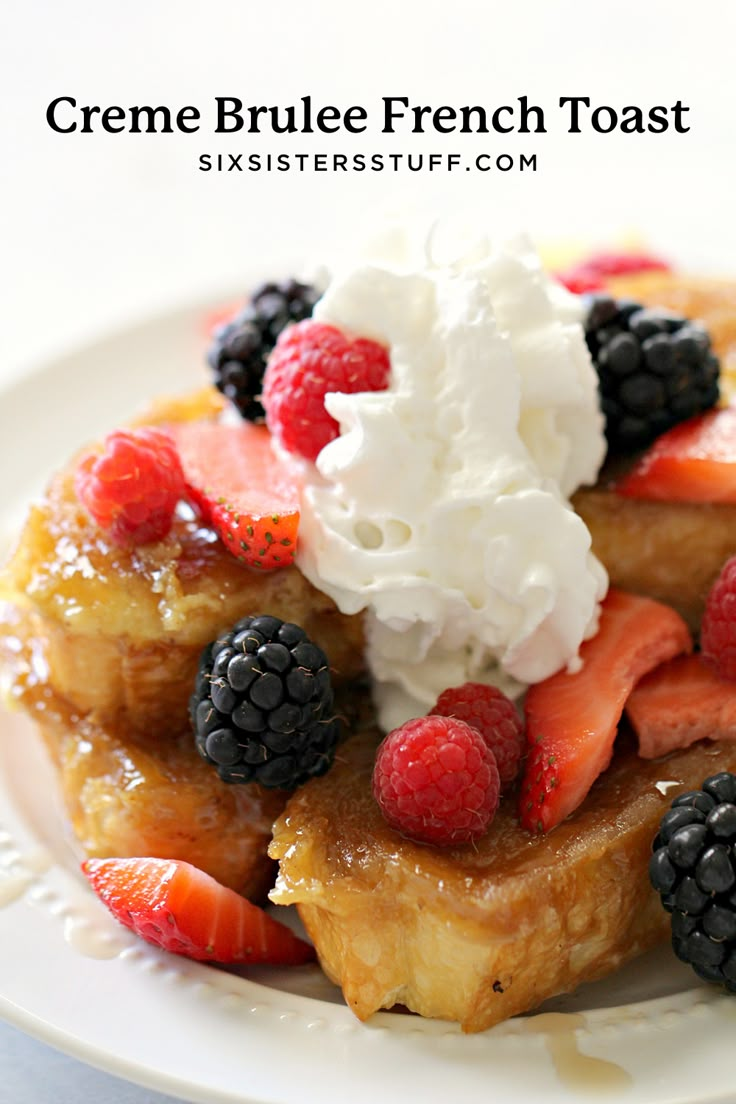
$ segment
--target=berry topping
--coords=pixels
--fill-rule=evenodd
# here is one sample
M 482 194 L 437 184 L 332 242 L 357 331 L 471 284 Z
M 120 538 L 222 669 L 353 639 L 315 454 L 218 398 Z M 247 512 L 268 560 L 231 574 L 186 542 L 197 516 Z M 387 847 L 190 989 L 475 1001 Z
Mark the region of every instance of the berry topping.
M 650 883 L 660 895 L 664 907 L 671 915 L 673 950 L 681 960 L 692 965 L 698 976 L 705 980 L 724 983 L 729 990 L 736 993 L 736 867 L 733 856 L 736 843 L 736 775 L 722 772 L 705 780 L 701 790 L 679 795 L 662 819 L 649 866 Z
M 390 367 L 389 355 L 385 348 L 370 339 L 348 337 L 333 326 L 306 320 L 285 330 L 269 359 L 263 386 L 263 402 L 266 409 L 268 426 L 285 449 L 313 462 L 324 446 L 339 435 L 339 423 L 326 411 L 324 399 L 328 392 L 352 393 L 383 390 L 388 386 Z
M 265 283 L 254 291 L 247 305 L 233 318 L 216 328 L 207 358 L 214 375 L 215 385 L 235 406 L 244 418 L 253 421 L 264 420 L 264 411 L 260 398 L 266 362 L 280 334 L 287 325 L 310 318 L 319 293 L 315 288 L 292 279 L 279 283 Z
M 606 421 L 606 433 L 610 451 L 627 452 L 642 448 L 676 424 L 713 406 L 719 399 L 719 362 L 712 352 L 709 335 L 702 326 L 663 309 L 645 308 L 628 300 L 617 300 L 602 293 L 591 297 L 585 323 L 586 341 L 598 373 L 602 408 Z
M 180 454 L 188 492 L 200 509 L 205 521 L 211 524 L 233 555 L 249 566 L 263 570 L 272 570 L 290 565 L 294 559 L 299 521 L 299 492 L 292 474 L 275 454 L 267 428 L 244 423 L 237 426 L 193 422 L 180 424 L 172 429 Z
M 440 696 L 430 714 L 456 718 L 465 722 L 480 733 L 493 753 L 496 761 L 502 786 L 509 786 L 517 777 L 526 745 L 523 721 L 514 703 L 498 688 L 478 683 L 469 682 L 459 687 L 445 690 Z
M 736 504 L 736 405 L 711 411 L 675 427 L 658 439 L 616 486 L 617 493 L 629 497 L 663 501 L 704 503 L 709 502 Z
M 479 732 L 463 721 L 448 717 L 430 716 L 410 721 L 388 734 L 378 748 L 373 777 L 373 794 L 388 823 L 404 835 L 417 841 L 442 846 L 447 846 L 472 841 L 485 833 L 497 809 L 500 790 L 500 780 L 494 756 Z
M 727 561 L 709 594 L 702 622 L 700 642 L 703 659 L 721 679 L 736 680 L 736 555 Z
M 187 862 L 145 857 L 90 859 L 82 863 L 82 870 L 98 896 L 119 921 L 147 941 L 168 951 L 201 961 L 224 963 L 260 963 L 298 965 L 315 959 L 313 948 L 293 934 L 291 930 L 234 891 L 223 886 L 210 876 Z
M 610 763 L 617 728 L 626 700 L 637 680 L 660 663 L 692 648 L 689 631 L 684 621 L 673 609 L 653 600 L 611 589 L 602 605 L 598 632 L 580 647 L 581 668 L 574 674 L 563 670 L 528 689 L 525 703 L 528 751 L 520 798 L 521 824 L 531 831 L 547 832 L 581 805 L 596 779 Z
M 169 434 L 153 426 L 138 429 L 114 431 L 105 438 L 102 454 L 91 454 L 83 458 L 76 472 L 75 485 L 77 496 L 99 526 L 109 534 L 113 541 L 121 545 L 139 545 L 163 539 L 170 530 L 177 503 L 184 493 L 184 478 L 177 450 Z
M 602 290 L 607 279 L 618 276 L 631 275 L 648 271 L 669 271 L 669 265 L 658 257 L 644 252 L 599 252 L 590 255 L 567 269 L 557 274 L 557 278 L 573 293 L 578 294 Z
M 699 740 L 736 740 L 736 683 L 721 678 L 705 664 L 701 655 L 681 656 L 656 668 L 637 684 L 626 703 L 626 713 L 638 737 L 640 757 L 651 759 L 658 758 L 672 751 L 687 747 Z
M 335 716 L 330 670 L 324 653 L 299 626 L 267 615 L 238 620 L 232 630 L 207 646 L 202 655 L 195 688 L 189 705 L 197 750 L 226 783 L 259 782 L 263 787 L 291 789 L 326 771 L 332 763 L 341 725 Z

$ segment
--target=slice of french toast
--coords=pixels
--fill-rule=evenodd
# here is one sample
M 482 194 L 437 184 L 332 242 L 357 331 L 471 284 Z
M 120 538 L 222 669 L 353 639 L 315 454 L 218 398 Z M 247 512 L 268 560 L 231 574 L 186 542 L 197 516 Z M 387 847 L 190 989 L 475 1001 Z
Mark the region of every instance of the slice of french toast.
M 40 678 L 82 718 L 123 731 L 152 734 L 160 725 L 176 732 L 187 727 L 187 705 L 202 648 L 244 615 L 266 612 L 297 622 L 329 654 L 336 678 L 355 676 L 363 667 L 361 619 L 341 616 L 331 599 L 314 588 L 296 568 L 262 573 L 242 565 L 192 511 L 182 507 L 164 541 L 128 549 L 115 546 L 92 521 L 75 496 L 73 462 L 53 477 L 42 500 L 33 506 L 0 581 L 0 650 L 5 652 L 6 682 L 10 683 L 10 696 L 22 703 L 25 681 Z M 158 402 L 139 420 L 147 425 L 215 416 L 221 408 L 213 389 L 179 399 Z
M 548 998 L 605 975 L 666 937 L 668 918 L 647 879 L 648 858 L 660 818 L 677 792 L 697 788 L 710 773 L 736 769 L 736 744 L 700 744 L 655 761 L 641 761 L 634 750 L 622 748 L 576 812 L 548 835 L 531 835 L 519 826 L 514 802 L 505 798 L 489 832 L 475 843 L 445 850 L 410 842 L 387 825 L 370 791 L 376 737 L 366 734 L 347 742 L 331 772 L 297 791 L 276 824 L 270 854 L 281 863 L 272 901 L 296 905 L 327 975 L 341 987 L 348 1005 L 363 1021 L 378 1009 L 401 1005 L 425 1016 L 458 1021 L 466 1032 L 479 1032 L 506 1018 L 534 1008 Z
M 128 857 L 147 856 L 187 861 L 254 901 L 263 900 L 274 879 L 274 864 L 266 857 L 273 821 L 282 809 L 287 796 L 283 791 L 265 789 L 259 785 L 227 786 L 195 751 L 190 732 L 157 731 L 155 740 L 147 742 L 126 732 L 84 720 L 71 721 L 63 707 L 57 712 L 47 701 L 47 709 L 38 726 L 57 769 L 60 787 L 71 826 L 84 854 L 93 857 Z
M 618 496 L 612 486 L 622 471 L 622 462 L 606 465 L 596 487 L 580 489 L 573 498 L 573 506 L 590 530 L 594 552 L 607 568 L 612 586 L 652 597 L 675 607 L 695 632 L 700 622 L 708 592 L 726 559 L 736 550 L 736 507 L 729 505 L 645 501 Z M 616 297 L 633 299 L 645 305 L 665 307 L 689 318 L 702 321 L 710 333 L 714 349 L 721 361 L 721 388 L 724 400 L 736 399 L 736 284 L 733 280 L 691 277 L 666 272 L 654 271 L 610 280 L 610 290 Z
M 74 492 L 74 461 L 53 477 L 42 500 L 33 506 L 0 581 L 0 667 L 7 700 L 37 721 L 59 772 L 61 789 L 72 827 L 84 851 L 90 856 L 150 856 L 185 859 L 254 900 L 262 897 L 273 881 L 274 865 L 266 854 L 272 824 L 287 798 L 283 791 L 268 791 L 257 785 L 227 786 L 201 758 L 194 745 L 187 709 L 202 648 L 244 615 L 268 612 L 299 623 L 330 657 L 336 684 L 357 674 L 363 667 L 362 619 L 345 617 L 293 567 L 265 574 L 241 565 L 192 511 L 180 511 L 166 540 L 130 550 L 113 546 L 82 509 Z M 222 404 L 213 389 L 158 402 L 138 420 L 144 424 L 163 424 L 218 415 Z

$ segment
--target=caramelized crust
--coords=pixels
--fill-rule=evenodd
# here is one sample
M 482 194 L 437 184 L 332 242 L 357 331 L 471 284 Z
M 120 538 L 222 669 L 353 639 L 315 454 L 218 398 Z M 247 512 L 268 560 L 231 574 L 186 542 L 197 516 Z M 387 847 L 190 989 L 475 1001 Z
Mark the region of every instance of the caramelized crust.
M 295 793 L 275 827 L 270 854 L 281 862 L 273 901 L 296 905 L 327 974 L 342 987 L 347 1002 L 361 1020 L 398 1003 L 425 1016 L 459 1021 L 465 1031 L 478 1032 L 508 1017 L 536 1007 L 547 998 L 609 973 L 666 936 L 668 919 L 648 881 L 647 866 L 658 821 L 677 791 L 697 787 L 710 772 L 736 768 L 736 745 L 701 744 L 658 761 L 644 761 L 623 748 L 577 812 L 546 836 L 531 836 L 519 827 L 513 802 L 504 802 L 488 833 L 475 845 L 445 850 L 414 844 L 388 827 L 370 793 L 375 739 L 360 737 L 349 742 L 331 772 Z
M 600 486 L 594 489 L 579 491 L 573 498 L 573 506 L 591 531 L 593 550 L 606 567 L 612 586 L 654 598 L 674 607 L 685 619 L 694 633 L 699 627 L 708 593 L 726 560 L 736 549 L 736 507 L 727 505 L 651 502 L 626 498 Z
M 263 900 L 273 881 L 274 869 L 266 854 L 274 819 L 282 809 L 287 796 L 281 791 L 266 790 L 256 785 L 227 786 L 199 756 L 188 733 L 179 737 L 161 736 L 150 746 L 84 721 L 66 725 L 45 719 L 39 727 L 58 768 L 60 785 L 72 827 L 84 852 L 90 856 L 149 856 L 186 860 L 253 900 Z

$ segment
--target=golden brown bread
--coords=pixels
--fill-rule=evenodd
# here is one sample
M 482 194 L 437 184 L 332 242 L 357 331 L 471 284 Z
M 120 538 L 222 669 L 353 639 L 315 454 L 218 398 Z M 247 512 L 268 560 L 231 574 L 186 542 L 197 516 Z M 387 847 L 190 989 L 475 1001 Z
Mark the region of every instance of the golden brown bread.
M 658 761 L 640 761 L 633 750 L 622 750 L 575 814 L 546 836 L 532 836 L 519 827 L 513 801 L 505 801 L 487 834 L 475 844 L 446 850 L 411 843 L 388 826 L 372 796 L 370 783 L 376 738 L 362 735 L 342 748 L 339 761 L 324 778 L 310 782 L 293 796 L 276 825 L 270 854 L 281 862 L 273 901 L 296 905 L 327 974 L 342 987 L 347 1002 L 360 1019 L 398 1003 L 425 1016 L 459 1021 L 466 1032 L 480 1031 L 512 1015 L 535 1008 L 547 998 L 607 974 L 665 937 L 668 918 L 647 879 L 647 864 L 658 821 L 676 793 L 698 786 L 711 772 L 736 768 L 736 745 L 701 744 Z
M 660 600 L 676 609 L 695 633 L 699 627 L 708 593 L 726 560 L 736 549 L 736 506 L 726 505 L 653 502 L 624 498 L 601 486 L 578 492 L 573 499 L 573 506 L 591 531 L 593 550 L 606 567 L 611 585 Z
M 58 769 L 60 785 L 72 827 L 84 852 L 90 856 L 149 856 L 186 860 L 253 900 L 262 900 L 273 881 L 274 870 L 266 855 L 273 821 L 283 807 L 287 795 L 283 791 L 265 790 L 257 785 L 227 786 L 198 755 L 189 734 L 158 733 L 155 742 L 147 744 L 84 720 L 71 723 L 62 717 L 45 717 L 39 727 Z

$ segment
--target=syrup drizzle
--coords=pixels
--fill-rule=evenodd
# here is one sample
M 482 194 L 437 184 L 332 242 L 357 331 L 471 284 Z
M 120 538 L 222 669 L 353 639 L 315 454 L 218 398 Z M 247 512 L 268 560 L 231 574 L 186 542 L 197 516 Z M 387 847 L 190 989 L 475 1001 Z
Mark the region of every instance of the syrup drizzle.
M 24 872 L 18 873 L 0 870 L 0 907 L 4 907 L 21 898 L 32 883 L 34 879 L 32 875 Z
M 52 912 L 63 919 L 65 941 L 77 952 L 87 957 L 106 959 L 117 957 L 130 943 L 111 930 L 96 917 L 79 908 L 61 907 L 56 894 L 44 886 L 42 877 L 54 864 L 52 855 L 45 849 L 39 848 L 22 855 L 6 846 L 5 854 L 0 856 L 0 908 L 9 906 L 24 897 L 29 890 L 34 889 L 35 903 L 46 903 Z
M 557 1075 L 567 1089 L 585 1094 L 615 1092 L 629 1087 L 634 1083 L 631 1075 L 622 1067 L 610 1061 L 583 1054 L 578 1047 L 577 1032 L 588 1025 L 585 1017 L 579 1013 L 541 1013 L 526 1020 L 526 1031 L 543 1035 L 547 1050 L 554 1064 Z
M 73 914 L 66 917 L 64 921 L 64 938 L 71 948 L 86 957 L 98 959 L 111 959 L 117 957 L 129 945 L 125 940 L 106 930 L 92 920 L 80 915 Z

